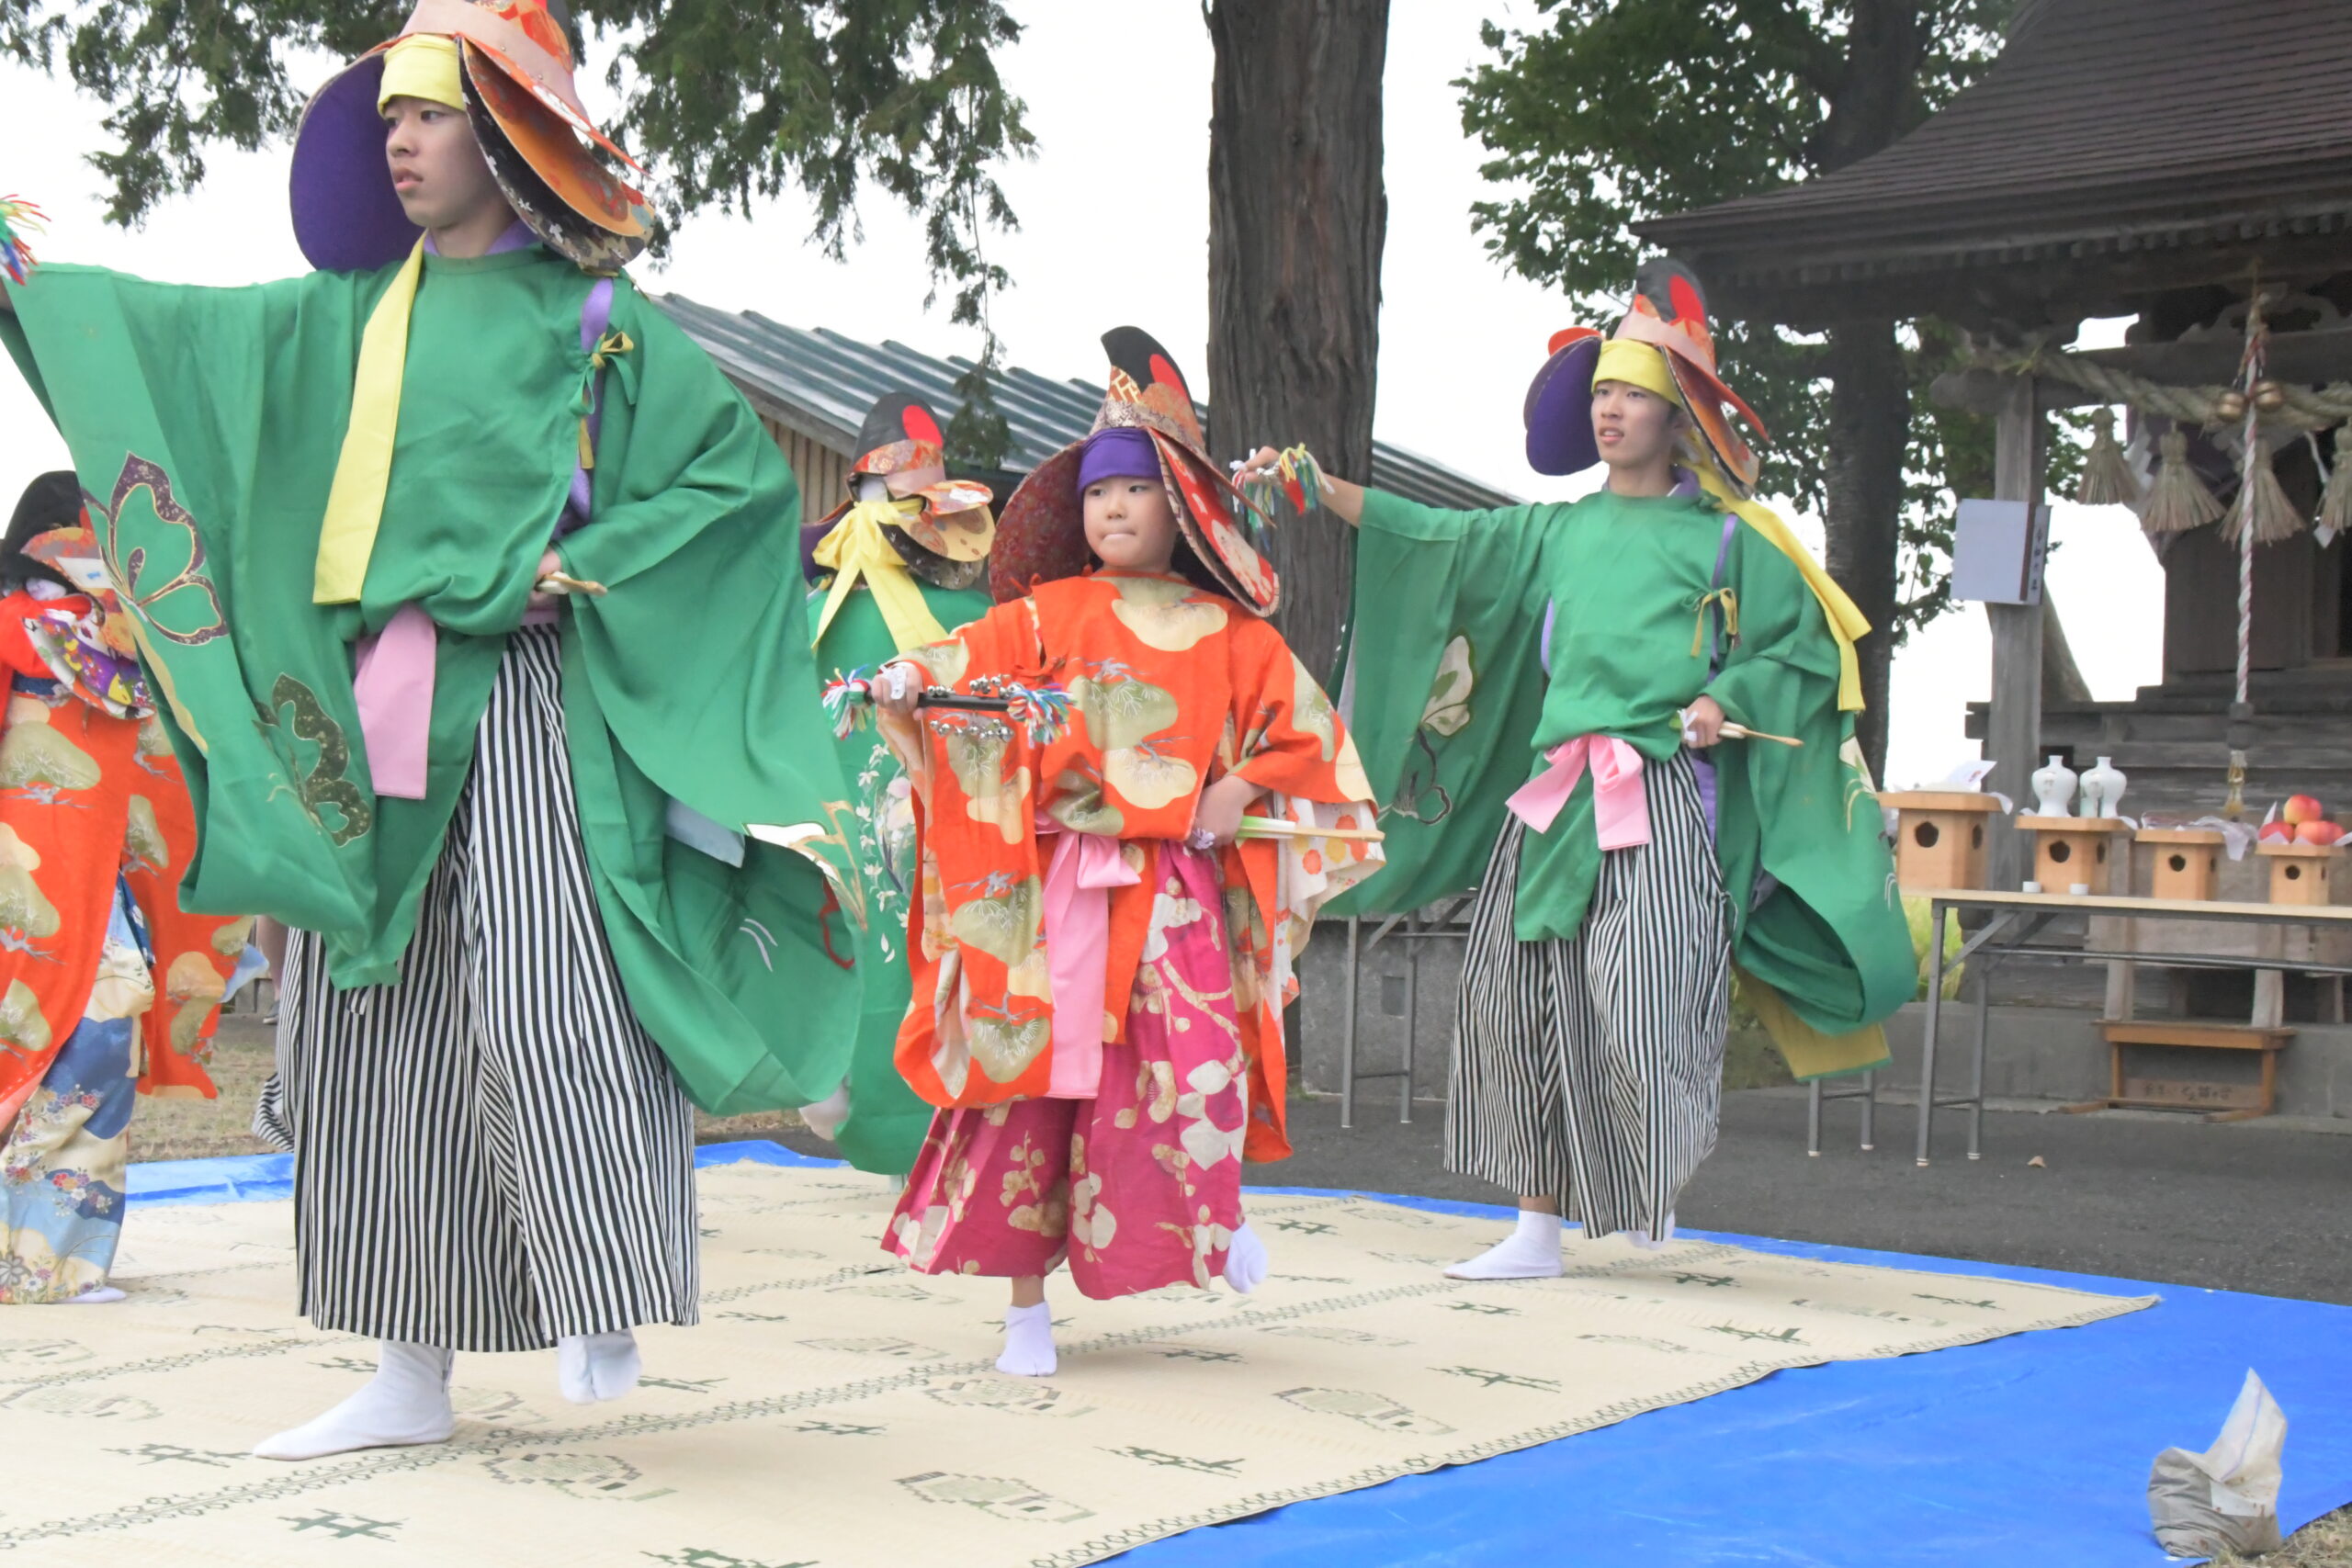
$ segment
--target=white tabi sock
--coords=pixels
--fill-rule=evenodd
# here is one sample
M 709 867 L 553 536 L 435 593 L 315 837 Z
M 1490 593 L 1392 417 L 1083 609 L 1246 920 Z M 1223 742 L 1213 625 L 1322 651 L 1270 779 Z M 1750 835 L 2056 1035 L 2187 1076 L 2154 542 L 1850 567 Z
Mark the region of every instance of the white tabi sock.
M 1223 1271 L 1225 1281 L 1238 1293 L 1252 1293 L 1266 1279 L 1270 1271 L 1269 1250 L 1246 1220 L 1231 1235 Z
M 636 1390 L 641 1374 L 641 1358 L 632 1332 L 627 1331 L 560 1337 L 558 1344 L 560 1391 L 571 1403 L 585 1404 L 619 1398 Z
M 1513 1233 L 1501 1243 L 1476 1257 L 1444 1269 L 1446 1277 L 1465 1280 L 1499 1280 L 1556 1277 L 1562 1274 L 1561 1245 L 1563 1224 L 1560 1215 L 1522 1209 Z
M 998 1371 L 1015 1376 L 1042 1377 L 1054 1375 L 1058 1367 L 1049 1303 L 1041 1302 L 1035 1306 L 1008 1308 L 1005 1317 L 1005 1349 L 996 1363 Z
M 449 1349 L 388 1339 L 380 1342 L 379 1371 L 364 1388 L 314 1420 L 266 1439 L 253 1450 L 254 1457 L 290 1461 L 312 1459 L 359 1450 L 446 1442 L 453 1433 L 454 1418 L 447 1387 L 455 1357 Z
M 1635 1230 L 1625 1233 L 1634 1246 L 1644 1250 L 1658 1250 L 1674 1239 L 1676 1224 L 1674 1214 L 1670 1212 L 1665 1218 L 1658 1235 L 1654 1239 L 1647 1230 Z
M 102 1283 L 91 1286 L 74 1296 L 62 1299 L 58 1304 L 105 1304 L 126 1300 L 126 1292 L 119 1289 Z
M 845 1079 L 835 1090 L 822 1100 L 800 1108 L 799 1114 L 810 1132 L 828 1142 L 838 1142 L 838 1132 L 851 1111 L 851 1091 L 849 1082 Z

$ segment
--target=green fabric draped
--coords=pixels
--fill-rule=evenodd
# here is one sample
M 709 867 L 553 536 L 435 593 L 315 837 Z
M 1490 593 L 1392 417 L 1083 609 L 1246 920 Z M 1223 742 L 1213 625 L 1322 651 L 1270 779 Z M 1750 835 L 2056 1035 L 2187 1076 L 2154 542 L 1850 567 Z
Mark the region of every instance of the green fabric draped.
M 1355 622 L 1392 631 L 1356 642 L 1349 692 L 1356 742 L 1385 807 L 1386 869 L 1364 885 L 1352 913 L 1411 909 L 1476 885 L 1505 819 L 1507 796 L 1543 767 L 1542 751 L 1589 732 L 1621 738 L 1652 759 L 1670 756 L 1679 744 L 1677 713 L 1703 690 L 1748 728 L 1803 740 L 1801 748 L 1731 739 L 1717 746 L 1717 852 L 1734 904 L 1736 961 L 1746 977 L 1771 987 L 1810 1029 L 1837 1037 L 1870 1028 L 1912 996 L 1917 972 L 1873 796 L 1838 699 L 1838 659 L 1817 601 L 1788 558 L 1744 525 L 1732 536 L 1724 582 L 1736 595 L 1739 633 L 1712 684 L 1707 672 L 1714 624 L 1703 612 L 1724 537 L 1724 513 L 1704 500 L 1622 498 L 1604 491 L 1577 502 L 1474 513 L 1439 511 L 1369 491 L 1356 555 Z M 1516 890 L 1520 939 L 1572 938 L 1580 928 L 1600 863 L 1589 774 L 1547 833 L 1526 836 Z M 1539 656 L 1547 606 L 1555 606 L 1547 680 Z
M 0 320 L 0 335 L 65 434 L 188 776 L 200 837 L 181 893 L 191 910 L 266 914 L 324 935 L 338 987 L 390 983 L 414 928 L 417 904 L 469 768 L 480 716 L 570 484 L 591 369 L 578 339 L 588 276 L 538 247 L 468 261 L 429 256 L 414 306 L 390 487 L 359 604 L 313 605 L 311 587 L 322 517 L 347 418 L 361 330 L 396 268 L 219 289 L 161 285 L 91 268 L 44 266 Z M 803 1104 L 841 1081 L 860 1002 L 832 886 L 847 870 L 839 833 L 818 835 L 804 854 L 752 841 L 739 868 L 664 836 L 672 798 L 722 825 L 830 823 L 846 803 L 813 682 L 797 559 L 797 486 L 756 416 L 704 354 L 621 278 L 611 321 L 634 345 L 607 370 L 590 525 L 560 546 L 565 571 L 611 590 L 568 602 L 560 631 L 572 784 L 600 910 L 631 1004 L 699 1104 L 720 1112 Z M 440 626 L 425 799 L 375 795 L 353 698 L 351 642 L 413 601 Z
M 855 821 L 846 826 L 864 928 L 855 951 L 865 977 L 864 1006 L 849 1072 L 850 1110 L 835 1138 L 842 1155 L 857 1168 L 894 1175 L 911 1170 L 933 1111 L 909 1088 L 894 1062 L 897 1035 L 911 998 L 911 980 L 904 948 L 910 900 L 919 896 L 913 811 L 904 773 L 876 729 L 860 727 L 838 743 L 841 766 L 848 785 Z M 872 592 L 854 590 L 845 600 L 815 650 L 820 676 L 877 667 L 901 652 Z M 944 590 L 915 580 L 932 615 L 950 632 L 987 614 L 993 603 L 984 590 Z M 822 588 L 808 597 L 812 615 L 825 597 Z

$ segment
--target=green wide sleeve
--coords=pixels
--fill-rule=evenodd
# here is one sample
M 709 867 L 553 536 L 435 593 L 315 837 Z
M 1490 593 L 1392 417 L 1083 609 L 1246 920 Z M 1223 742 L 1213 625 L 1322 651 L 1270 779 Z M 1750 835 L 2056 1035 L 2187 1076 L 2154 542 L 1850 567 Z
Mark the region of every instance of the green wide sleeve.
M 722 1112 L 806 1104 L 827 1096 L 843 1078 L 858 1027 L 861 976 L 837 880 L 845 874 L 849 799 L 819 700 L 797 563 L 798 488 L 754 412 L 702 352 L 624 283 L 613 318 L 635 344 L 607 386 L 592 522 L 559 547 L 568 573 L 605 586 L 605 596 L 571 599 L 566 688 L 578 797 L 606 925 L 634 1008 L 700 1105 Z M 751 840 L 739 867 L 667 837 L 665 824 L 671 799 L 732 829 L 769 823 L 803 834 L 797 849 Z
M 364 933 L 376 919 L 376 891 L 356 847 L 374 830 L 374 809 L 351 781 L 357 728 L 337 617 L 239 615 L 239 605 L 309 601 L 311 560 L 287 540 L 314 540 L 346 418 L 359 330 L 390 274 L 322 274 L 242 288 L 162 285 L 96 268 L 51 264 L 12 294 L 16 313 L 0 316 L 0 336 L 52 414 L 73 455 L 100 544 L 118 580 L 198 816 L 198 850 L 182 874 L 181 902 L 194 912 L 268 914 L 326 933 Z M 290 670 L 333 670 L 335 681 L 303 682 Z
M 1759 731 L 1801 739 L 1797 748 L 1763 741 L 1725 741 L 1714 751 L 1718 768 L 1718 852 L 1736 917 L 1744 914 L 1735 958 L 1744 973 L 1771 987 L 1805 1023 L 1827 1035 L 1845 1035 L 1876 1023 L 1912 997 L 1917 971 L 1874 795 L 1852 738 L 1851 717 L 1838 708 L 1839 660 L 1821 607 L 1792 562 L 1760 536 L 1743 528 L 1734 569 L 1741 632 L 1709 689 L 1732 718 Z
M 1507 796 L 1527 779 L 1545 687 L 1539 652 L 1544 615 L 1540 565 L 1544 536 L 1558 507 L 1527 506 L 1485 512 L 1440 511 L 1378 491 L 1367 491 L 1356 553 L 1351 652 L 1341 703 L 1383 812 L 1385 869 L 1326 908 L 1326 914 L 1385 913 L 1410 909 L 1477 884 L 1501 827 Z

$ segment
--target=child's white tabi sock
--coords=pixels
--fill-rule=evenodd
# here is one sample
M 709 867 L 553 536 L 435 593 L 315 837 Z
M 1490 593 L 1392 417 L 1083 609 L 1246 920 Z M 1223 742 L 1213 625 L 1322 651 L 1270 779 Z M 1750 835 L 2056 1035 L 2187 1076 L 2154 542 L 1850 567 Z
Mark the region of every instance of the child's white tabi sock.
M 388 1340 L 380 1342 L 379 1371 L 363 1389 L 312 1421 L 264 1440 L 252 1450 L 255 1457 L 288 1461 L 306 1460 L 371 1448 L 447 1442 L 455 1427 L 448 1389 L 454 1353 L 443 1348 Z
M 571 1403 L 585 1404 L 619 1398 L 636 1390 L 641 1374 L 641 1358 L 632 1332 L 627 1331 L 563 1337 L 558 1342 L 560 1391 Z
M 1478 1256 L 1444 1269 L 1446 1277 L 1464 1280 L 1499 1280 L 1557 1277 L 1563 1273 L 1561 1246 L 1563 1224 L 1560 1215 L 1521 1209 L 1513 1233 L 1499 1244 Z
M 1223 1278 L 1238 1293 L 1252 1293 L 1268 1277 L 1271 1261 L 1267 1247 L 1246 1220 L 1231 1235 L 1223 1269 Z
M 71 1297 L 64 1298 L 56 1304 L 107 1304 L 126 1299 L 126 1292 L 118 1288 L 100 1283 L 89 1287 Z
M 1041 1302 L 1035 1306 L 1008 1308 L 1005 1317 L 1005 1349 L 996 1363 L 998 1371 L 1015 1376 L 1042 1377 L 1054 1375 L 1058 1367 L 1049 1303 Z

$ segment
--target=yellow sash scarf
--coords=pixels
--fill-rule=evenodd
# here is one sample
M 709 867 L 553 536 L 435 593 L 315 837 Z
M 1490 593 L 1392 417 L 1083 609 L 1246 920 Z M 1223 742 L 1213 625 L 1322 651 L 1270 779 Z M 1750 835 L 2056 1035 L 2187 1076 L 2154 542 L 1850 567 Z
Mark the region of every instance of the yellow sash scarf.
M 1840 672 L 1838 705 L 1841 711 L 1860 711 L 1864 705 L 1855 642 L 1871 629 L 1867 619 L 1775 512 L 1758 502 L 1737 498 L 1710 465 L 1701 465 L 1696 471 L 1702 487 L 1790 558 L 1819 602 L 1838 651 Z
M 944 639 L 948 633 L 933 615 L 919 588 L 883 530 L 918 513 L 922 503 L 920 500 L 857 502 L 815 547 L 815 563 L 834 571 L 832 584 L 812 635 L 812 646 L 820 641 L 853 588 L 862 580 L 871 591 L 899 650 L 904 651 Z

